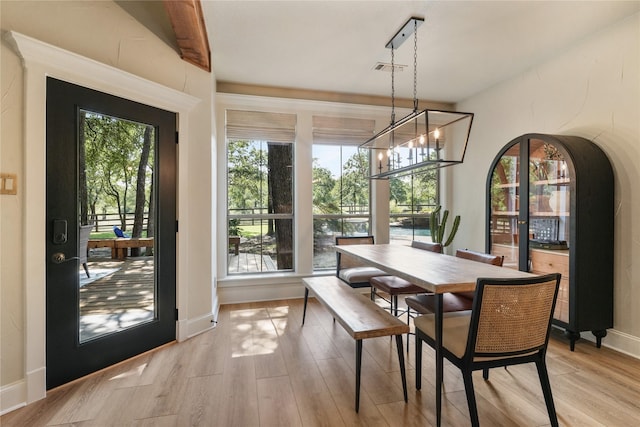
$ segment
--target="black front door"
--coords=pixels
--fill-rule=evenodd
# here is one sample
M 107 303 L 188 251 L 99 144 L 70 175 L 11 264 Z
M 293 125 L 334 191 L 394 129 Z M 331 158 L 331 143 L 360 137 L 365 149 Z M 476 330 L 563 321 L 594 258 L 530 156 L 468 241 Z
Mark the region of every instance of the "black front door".
M 47 79 L 47 108 L 46 259 L 46 341 L 47 389 L 52 388 L 174 340 L 176 320 L 176 114 L 51 78 Z

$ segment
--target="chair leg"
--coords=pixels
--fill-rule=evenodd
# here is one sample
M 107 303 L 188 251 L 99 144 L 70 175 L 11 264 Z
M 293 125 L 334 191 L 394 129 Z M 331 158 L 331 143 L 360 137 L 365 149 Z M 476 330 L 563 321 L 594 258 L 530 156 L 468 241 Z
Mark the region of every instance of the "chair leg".
M 397 295 L 393 295 L 392 298 L 392 310 L 395 317 L 399 316 L 398 315 L 398 297 Z
M 85 271 L 88 278 L 90 278 L 90 273 L 89 275 L 88 267 L 87 263 L 83 263 L 83 266 Z
M 545 401 L 550 420 L 552 426 L 556 427 L 559 425 L 555 408 L 553 400 L 552 393 L 547 370 L 545 361 L 543 359 L 536 361 L 536 365 L 538 372 Z
M 304 325 L 305 321 L 307 305 L 309 292 L 309 289 L 305 287 L 304 306 L 303 310 L 303 314 L 302 325 Z
M 411 308 L 407 307 L 407 325 L 410 329 L 410 320 L 411 318 L 410 309 Z M 407 334 L 407 353 L 409 352 L 410 330 Z
M 465 387 L 465 391 L 467 399 L 471 424 L 473 426 L 479 426 L 479 421 L 473 383 L 472 374 L 472 370 L 463 370 L 463 378 Z
M 419 390 L 421 389 L 421 382 L 422 360 L 422 341 L 419 337 L 416 330 L 415 337 L 415 360 L 416 380 L 415 378 L 416 389 Z
M 489 376 L 489 370 L 488 368 L 484 368 L 483 371 L 483 378 L 484 380 L 488 380 Z

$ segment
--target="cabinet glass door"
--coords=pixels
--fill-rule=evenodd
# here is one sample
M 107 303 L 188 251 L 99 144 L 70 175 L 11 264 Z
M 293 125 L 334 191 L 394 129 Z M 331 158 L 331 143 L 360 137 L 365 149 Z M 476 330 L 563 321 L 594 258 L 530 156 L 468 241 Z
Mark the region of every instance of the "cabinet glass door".
M 490 229 L 489 233 L 490 245 L 490 253 L 504 256 L 503 266 L 515 269 L 519 268 L 519 214 L 521 194 L 520 195 L 521 143 L 516 143 L 507 149 L 496 164 L 491 175 L 490 194 Z
M 569 189 L 570 179 L 568 168 L 564 157 L 554 145 L 537 139 L 530 139 L 529 144 L 529 235 L 531 247 L 554 250 L 567 249 L 569 240 L 570 193 Z
M 561 282 L 555 309 L 554 318 L 569 323 L 569 256 L 570 234 L 570 187 L 571 181 L 570 170 L 564 156 L 555 145 L 538 139 L 529 139 L 529 165 L 529 219 L 528 223 L 529 237 L 529 247 L 528 270 L 535 274 L 544 274 L 558 272 L 562 274 Z

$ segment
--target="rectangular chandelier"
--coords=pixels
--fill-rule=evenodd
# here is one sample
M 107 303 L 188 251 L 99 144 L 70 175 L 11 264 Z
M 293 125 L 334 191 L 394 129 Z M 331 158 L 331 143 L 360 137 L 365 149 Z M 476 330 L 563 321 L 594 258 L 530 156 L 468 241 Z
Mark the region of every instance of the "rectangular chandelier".
M 420 173 L 434 169 L 458 164 L 463 162 L 474 114 L 459 112 L 427 109 L 418 111 L 417 86 L 417 29 L 425 19 L 420 17 L 411 17 L 404 25 L 389 41 L 384 47 L 391 49 L 391 118 L 390 125 L 364 143 L 359 147 L 371 150 L 375 161 L 370 178 L 377 179 Z M 394 54 L 396 49 L 408 39 L 413 34 L 414 65 L 413 112 L 399 121 L 395 121 L 395 79 Z
M 431 169 L 455 165 L 463 162 L 473 119 L 473 113 L 425 109 L 418 112 L 414 112 L 392 124 L 364 143 L 359 148 L 371 150 L 375 163 L 372 167 L 371 179 L 379 179 L 425 172 Z

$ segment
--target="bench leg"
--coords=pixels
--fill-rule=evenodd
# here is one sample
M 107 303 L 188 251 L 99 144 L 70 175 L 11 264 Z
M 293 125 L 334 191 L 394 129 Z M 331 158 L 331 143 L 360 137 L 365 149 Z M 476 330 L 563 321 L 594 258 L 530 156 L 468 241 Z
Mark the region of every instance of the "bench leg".
M 356 341 L 356 395 L 355 410 L 357 414 L 359 410 L 360 392 L 361 366 L 362 352 L 362 339 Z
M 404 399 L 406 403 L 408 400 L 407 387 L 406 376 L 405 365 L 403 348 L 402 339 L 402 334 L 396 335 L 396 340 L 398 355 L 399 362 L 400 366 L 401 376 L 403 387 Z
M 304 325 L 306 314 L 307 305 L 308 299 L 309 289 L 305 287 L 305 292 L 304 303 L 303 314 L 302 325 Z
M 418 332 L 416 328 L 415 337 L 415 362 L 416 380 L 415 378 L 416 389 L 419 390 L 421 389 L 421 383 L 422 361 L 422 340 L 418 336 Z

